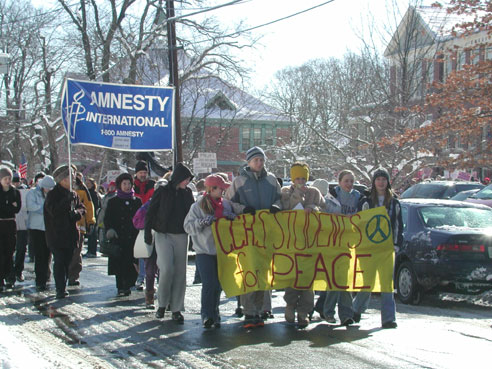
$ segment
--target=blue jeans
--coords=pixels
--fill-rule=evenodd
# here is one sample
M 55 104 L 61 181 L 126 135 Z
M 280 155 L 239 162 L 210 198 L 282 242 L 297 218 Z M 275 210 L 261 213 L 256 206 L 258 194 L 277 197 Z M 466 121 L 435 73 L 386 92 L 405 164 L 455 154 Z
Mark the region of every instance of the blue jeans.
M 145 270 L 145 259 L 141 258 L 139 260 L 138 258 L 139 266 L 139 271 L 137 279 L 137 283 L 143 283 L 145 279 L 146 275 Z
M 335 307 L 338 302 L 338 315 L 341 322 L 343 322 L 347 319 L 353 317 L 352 298 L 350 292 L 344 291 L 327 291 L 323 309 L 323 313 L 325 317 L 333 317 L 335 314 Z
M 396 307 L 393 293 L 387 293 L 381 292 L 381 320 L 382 324 L 396 321 Z M 371 292 L 358 292 L 356 296 L 353 301 L 353 308 L 355 313 L 361 314 L 366 310 L 370 302 Z
M 220 322 L 219 309 L 220 297 L 222 289 L 218 278 L 217 255 L 200 254 L 196 254 L 196 265 L 202 280 L 201 301 L 201 315 L 202 319 L 212 318 L 216 322 Z

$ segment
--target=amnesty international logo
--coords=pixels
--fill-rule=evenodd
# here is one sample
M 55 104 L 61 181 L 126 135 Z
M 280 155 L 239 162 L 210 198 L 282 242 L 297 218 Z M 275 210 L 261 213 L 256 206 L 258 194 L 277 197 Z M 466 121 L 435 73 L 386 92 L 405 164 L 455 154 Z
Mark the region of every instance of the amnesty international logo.
M 77 122 L 85 120 L 85 116 L 82 115 L 86 112 L 85 107 L 79 101 L 86 95 L 82 89 L 73 95 L 73 100 L 69 106 L 67 99 L 66 115 L 70 130 L 70 138 L 75 140 L 75 137 Z
M 389 238 L 391 234 L 391 227 L 390 222 L 387 216 L 378 214 L 372 217 L 368 222 L 365 229 L 366 235 L 370 241 L 374 243 L 379 244 L 383 242 Z

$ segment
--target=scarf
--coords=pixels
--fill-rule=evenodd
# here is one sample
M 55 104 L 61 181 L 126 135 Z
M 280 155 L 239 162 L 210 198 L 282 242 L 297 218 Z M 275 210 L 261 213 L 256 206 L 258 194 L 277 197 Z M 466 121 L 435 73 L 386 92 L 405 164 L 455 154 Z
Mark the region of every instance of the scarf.
M 126 199 L 131 199 L 135 194 L 134 190 L 133 189 L 129 192 L 124 192 L 120 189 L 117 189 L 117 197 L 123 199 L 128 200 Z
M 222 201 L 222 198 L 216 199 L 217 200 L 213 199 L 210 195 L 208 195 L 214 209 L 214 215 L 217 219 L 223 217 L 223 213 L 224 209 Z

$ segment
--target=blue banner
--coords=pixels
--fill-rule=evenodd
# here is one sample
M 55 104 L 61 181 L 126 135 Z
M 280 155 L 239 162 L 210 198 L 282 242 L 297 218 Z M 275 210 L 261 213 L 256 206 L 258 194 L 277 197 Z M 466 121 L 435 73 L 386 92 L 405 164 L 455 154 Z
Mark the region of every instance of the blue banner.
M 171 150 L 173 146 L 174 108 L 174 87 L 162 87 L 114 84 L 66 79 L 62 100 L 62 120 L 71 144 L 80 144 L 96 146 L 126 151 L 150 151 Z

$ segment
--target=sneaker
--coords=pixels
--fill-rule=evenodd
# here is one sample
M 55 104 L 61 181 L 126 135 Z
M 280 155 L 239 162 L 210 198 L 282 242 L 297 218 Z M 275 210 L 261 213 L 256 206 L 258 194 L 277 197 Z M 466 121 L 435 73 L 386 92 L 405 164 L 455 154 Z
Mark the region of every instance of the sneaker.
M 243 328 L 250 329 L 255 327 L 255 317 L 250 315 L 245 315 L 244 317 Z
M 295 321 L 295 307 L 292 305 L 287 304 L 285 308 L 285 320 L 290 323 L 294 323 Z
M 16 281 L 19 282 L 23 282 L 25 280 L 23 274 L 19 274 L 21 275 L 16 276 Z
M 124 295 L 125 296 L 129 296 L 131 295 L 131 291 L 130 289 L 126 289 L 123 291 Z
M 78 280 L 74 280 L 76 281 L 70 281 L 68 282 L 68 286 L 80 286 L 80 281 Z
M 236 316 L 240 318 L 244 316 L 242 315 L 244 315 L 241 307 L 237 307 L 239 308 L 236 308 L 235 313 Z
M 123 297 L 125 294 L 124 290 L 122 289 L 118 289 L 117 296 L 119 297 Z
M 212 328 L 212 327 L 214 324 L 214 322 L 212 318 L 205 318 L 203 321 L 203 327 L 207 329 Z
M 173 312 L 172 315 L 172 320 L 176 321 L 179 324 L 184 324 L 184 318 L 182 314 L 178 311 L 179 312 Z
M 135 287 L 136 285 L 136 290 L 140 291 L 144 289 L 144 282 L 142 281 L 137 281 Z
M 274 318 L 274 316 L 271 311 L 264 311 L 261 315 L 261 317 L 263 320 L 272 319 Z
M 36 290 L 39 292 L 46 291 L 47 289 L 46 285 L 40 284 L 41 285 L 36 285 Z
M 87 252 L 87 253 L 82 256 L 85 258 L 97 258 L 97 255 L 92 253 Z
M 300 329 L 306 328 L 309 324 L 309 319 L 307 315 L 306 316 L 300 315 L 298 313 L 298 328 L 302 328 Z
M 214 323 L 214 327 L 218 329 L 221 328 L 221 323 L 222 322 L 218 321 Z
M 258 315 L 257 314 L 254 318 L 254 326 L 257 327 L 264 327 L 264 319 Z
M 353 320 L 355 323 L 359 323 L 361 319 L 361 314 L 359 313 L 354 313 L 353 316 Z
M 6 291 L 8 289 L 13 289 L 14 285 L 14 282 L 6 282 L 5 287 Z
M 345 318 L 341 324 L 342 326 L 346 326 L 347 327 L 353 324 L 354 324 L 354 320 L 351 318 L 346 318 L 346 320 Z
M 160 319 L 164 317 L 165 311 L 167 309 L 160 307 L 159 307 L 156 312 L 155 314 L 156 318 Z
M 390 329 L 397 328 L 397 323 L 393 321 L 389 322 L 387 322 L 382 324 L 382 328 L 385 329 Z
M 334 316 L 325 316 L 325 321 L 331 324 L 336 324 L 337 321 L 336 320 Z

